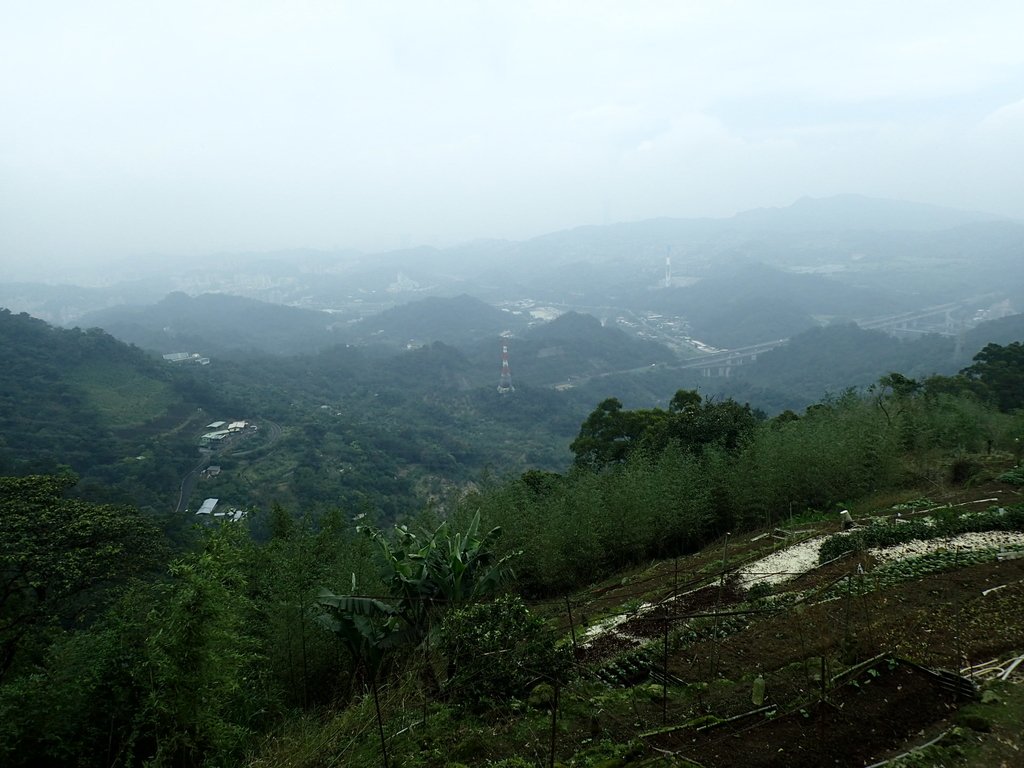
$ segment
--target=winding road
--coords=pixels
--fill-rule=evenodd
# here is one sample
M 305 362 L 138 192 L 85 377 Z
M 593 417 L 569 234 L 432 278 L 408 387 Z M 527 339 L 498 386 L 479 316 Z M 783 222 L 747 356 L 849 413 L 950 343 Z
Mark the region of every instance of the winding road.
M 263 434 L 267 435 L 266 440 L 261 446 L 244 451 L 233 452 L 236 443 L 232 442 L 208 453 L 204 453 L 201 459 L 190 472 L 183 477 L 179 489 L 179 497 L 175 509 L 175 514 L 182 514 L 187 510 L 187 506 L 201 473 L 210 463 L 214 457 L 222 457 L 232 455 L 236 457 L 247 456 L 257 452 L 271 448 L 280 438 L 283 430 L 279 425 L 268 420 L 263 420 L 259 423 L 265 428 Z

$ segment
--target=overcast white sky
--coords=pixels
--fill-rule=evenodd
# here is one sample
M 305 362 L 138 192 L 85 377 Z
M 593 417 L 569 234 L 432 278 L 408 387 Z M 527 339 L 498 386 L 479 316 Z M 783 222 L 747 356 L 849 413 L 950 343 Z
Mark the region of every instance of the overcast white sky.
M 521 238 L 575 225 L 666 216 L 726 216 L 751 207 L 787 205 L 799 197 L 851 192 L 937 203 L 1024 217 L 1024 3 L 1019 0 L 807 0 L 743 0 L 472 2 L 300 0 L 125 0 L 0 0 L 0 277 L 26 277 L 88 261 L 294 247 L 386 249 L 406 244 L 445 245 L 479 237 Z

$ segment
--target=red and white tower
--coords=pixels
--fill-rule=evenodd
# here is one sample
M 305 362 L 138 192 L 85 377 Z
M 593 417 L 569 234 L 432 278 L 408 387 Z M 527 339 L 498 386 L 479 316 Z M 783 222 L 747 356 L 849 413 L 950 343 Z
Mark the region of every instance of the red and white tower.
M 513 392 L 514 388 L 512 384 L 509 364 L 508 347 L 505 343 L 502 346 L 502 358 L 500 380 L 497 388 L 499 393 L 506 393 Z

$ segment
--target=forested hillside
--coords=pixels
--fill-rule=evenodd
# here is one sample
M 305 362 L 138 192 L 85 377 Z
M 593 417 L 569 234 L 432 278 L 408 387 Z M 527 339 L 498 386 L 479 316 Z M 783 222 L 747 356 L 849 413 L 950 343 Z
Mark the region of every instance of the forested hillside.
M 180 481 L 179 473 L 190 463 L 192 450 L 185 451 L 186 441 L 178 429 L 196 419 L 196 408 L 213 400 L 207 387 L 186 377 L 174 376 L 175 372 L 133 347 L 127 346 L 99 330 L 59 329 L 24 314 L 0 310 L 0 346 L 4 353 L 0 387 L 0 460 L 6 473 L 22 474 L 55 471 L 64 464 L 83 476 L 83 488 L 102 484 L 101 495 L 118 488 L 124 499 L 166 513 L 167 499 Z
M 73 478 L 7 478 L 0 485 L 5 526 L 0 537 L 0 566 L 11 578 L 0 631 L 0 757 L 10 766 L 74 760 L 80 765 L 321 765 L 339 759 L 352 766 L 379 764 L 385 753 L 402 765 L 524 765 L 554 754 L 568 766 L 592 765 L 594 759 L 641 760 L 679 729 L 717 722 L 750 709 L 750 681 L 724 639 L 747 631 L 789 638 L 792 601 L 807 601 L 803 651 L 796 639 L 749 658 L 772 684 L 767 719 L 784 724 L 783 707 L 803 707 L 809 719 L 823 716 L 800 671 L 811 660 L 828 667 L 828 698 L 854 695 L 842 682 L 886 648 L 892 673 L 909 659 L 933 664 L 926 647 L 904 642 L 900 660 L 876 634 L 825 631 L 852 609 L 853 580 L 836 615 L 812 597 L 835 586 L 833 570 L 791 597 L 737 569 L 811 534 L 814 558 L 844 507 L 860 517 L 936 506 L 923 496 L 960 499 L 971 485 L 987 484 L 979 501 L 1006 496 L 1005 508 L 964 516 L 954 506 L 935 526 L 945 536 L 996 530 L 1015 537 L 1023 525 L 1016 498 L 1024 357 L 1018 344 L 987 346 L 963 375 L 920 381 L 892 372 L 863 394 L 853 392 L 765 421 L 747 406 L 681 389 L 665 408 L 626 409 L 612 397 L 598 404 L 576 429 L 571 470 L 490 479 L 456 500 L 443 521 L 428 507 L 389 532 L 351 506 L 325 510 L 314 518 L 301 508 L 272 506 L 249 521 L 208 527 L 193 550 L 169 555 L 137 543 L 146 525 L 131 511 L 67 498 Z M 659 585 L 676 597 L 687 582 L 696 592 L 684 623 L 632 630 L 649 639 L 593 641 L 607 611 L 613 623 L 651 621 L 645 565 L 661 557 Z M 954 568 L 970 580 L 999 578 L 994 549 L 924 561 L 920 573 L 878 569 L 874 582 L 856 582 L 862 596 Z M 972 653 L 1005 653 L 1014 648 L 1014 613 L 1001 612 L 996 632 L 963 631 Z M 876 601 L 871 626 L 882 634 L 901 624 L 903 600 Z M 528 734 L 560 713 L 566 724 L 549 742 Z M 929 537 L 929 525 L 917 524 L 887 535 Z M 89 609 L 69 615 L 60 594 L 83 601 Z M 901 744 L 895 731 L 882 742 L 873 736 L 865 750 Z M 702 555 L 692 554 L 725 536 L 726 543 Z M 618 610 L 599 596 L 623 594 Z M 656 732 L 670 714 L 680 725 Z M 677 674 L 705 682 L 694 688 Z M 768 649 L 764 638 L 746 648 Z
M 274 502 L 320 512 L 334 505 L 377 512 L 390 520 L 430 498 L 440 504 L 487 473 L 516 474 L 531 468 L 562 472 L 570 461 L 569 443 L 592 404 L 615 395 L 627 407 L 666 407 L 674 390 L 698 387 L 705 397 L 733 398 L 767 414 L 802 409 L 828 395 L 837 397 L 850 387 L 866 388 L 893 369 L 914 377 L 955 373 L 986 338 L 1011 338 L 1019 332 L 1019 316 L 979 326 L 960 341 L 961 359 L 955 359 L 956 340 L 930 336 L 908 342 L 843 324 L 811 329 L 727 379 L 703 379 L 698 372 L 674 371 L 675 356 L 665 346 L 627 334 L 588 315 L 570 312 L 507 339 L 497 336 L 456 347 L 438 342 L 410 350 L 390 345 L 335 345 L 315 354 L 274 355 L 252 352 L 213 360 L 212 365 L 176 367 L 117 342 L 100 331 L 60 330 L 9 312 L 3 316 L 8 356 L 3 460 L 10 472 L 49 471 L 64 463 L 81 475 L 80 493 L 98 484 L 119 490 L 136 503 L 161 512 L 174 510 L 184 478 L 200 460 L 223 470 L 192 488 L 192 508 L 211 495 L 239 507 L 269 508 Z M 248 418 L 274 440 L 202 457 L 197 450 L 206 422 Z M 509 346 L 515 392 L 505 397 L 496 392 L 502 346 Z M 452 302 L 427 302 L 416 310 L 442 319 Z M 480 304 L 494 321 L 506 315 Z
M 525 382 L 548 385 L 584 379 L 614 371 L 624 371 L 674 361 L 675 355 L 662 344 L 628 335 L 619 328 L 601 324 L 598 319 L 588 314 L 569 312 L 552 321 L 535 327 L 525 333 L 522 340 L 514 340 L 511 347 L 518 378 Z
M 453 347 L 438 343 L 413 350 L 337 345 L 315 355 L 280 356 L 252 353 L 203 365 L 172 365 L 118 341 L 100 330 L 57 329 L 31 317 L 4 312 L 0 317 L 5 353 L 0 459 L 7 473 L 50 472 L 65 464 L 82 477 L 77 493 L 116 494 L 164 515 L 175 509 L 183 481 L 198 462 L 217 465 L 224 471 L 197 486 L 195 508 L 205 496 L 220 497 L 239 507 L 269 508 L 275 501 L 320 512 L 336 505 L 378 513 L 390 520 L 428 499 L 440 499 L 486 472 L 522 471 L 531 466 L 560 470 L 566 464 L 566 448 L 588 403 L 523 381 L 512 398 L 503 398 L 495 391 L 501 358 L 497 340 L 475 362 Z M 247 419 L 265 428 L 256 443 L 203 456 L 197 450 L 209 421 Z
M 788 409 L 799 410 L 828 395 L 839 396 L 847 387 L 866 388 L 890 371 L 900 371 L 917 379 L 936 374 L 949 375 L 965 366 L 981 346 L 965 351 L 958 351 L 955 338 L 928 335 L 910 340 L 900 340 L 879 331 L 864 330 L 851 323 L 812 328 L 793 337 L 788 344 L 761 355 L 753 366 L 736 370 L 735 380 L 723 383 L 722 391 L 757 404 L 772 414 Z
M 264 509 L 275 501 L 321 510 L 339 504 L 351 509 L 375 510 L 390 520 L 429 498 L 440 501 L 487 472 L 503 474 L 535 467 L 558 471 L 567 464 L 567 446 L 588 405 L 580 399 L 520 380 L 512 397 L 496 392 L 501 353 L 497 343 L 474 361 L 452 346 L 436 343 L 416 349 L 398 351 L 386 348 L 336 347 L 316 355 L 274 360 L 260 357 L 218 363 L 196 372 L 253 418 L 266 418 L 282 426 L 283 435 L 272 451 L 222 460 L 223 475 L 203 487 L 208 494 L 247 499 Z

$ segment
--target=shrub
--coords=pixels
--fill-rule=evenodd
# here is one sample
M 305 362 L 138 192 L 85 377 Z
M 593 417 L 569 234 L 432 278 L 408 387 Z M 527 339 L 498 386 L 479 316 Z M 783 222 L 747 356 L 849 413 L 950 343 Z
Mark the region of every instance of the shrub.
M 1024 485 L 1024 468 L 1019 467 L 1008 471 L 998 476 L 997 479 L 1002 482 L 1018 485 Z
M 554 635 L 542 619 L 531 614 L 518 596 L 503 596 L 490 603 L 477 604 L 449 613 L 445 618 L 442 629 L 442 649 L 448 660 L 450 673 L 446 687 L 454 700 L 478 706 L 502 699 L 525 697 L 534 683 L 564 679 L 569 668 L 568 649 L 556 647 Z
M 954 485 L 965 485 L 970 481 L 981 471 L 981 467 L 979 463 L 969 458 L 963 457 L 959 457 L 954 459 L 950 466 L 949 475 L 950 482 Z

